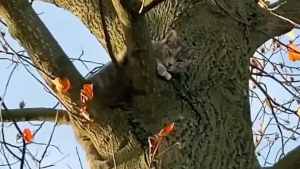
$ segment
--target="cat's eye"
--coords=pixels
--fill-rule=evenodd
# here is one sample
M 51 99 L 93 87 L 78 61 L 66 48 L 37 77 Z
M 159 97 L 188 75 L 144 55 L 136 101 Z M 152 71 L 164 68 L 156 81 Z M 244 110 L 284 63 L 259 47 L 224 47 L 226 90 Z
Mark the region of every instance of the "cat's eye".
M 178 62 L 183 62 L 183 60 L 181 59 L 177 59 Z

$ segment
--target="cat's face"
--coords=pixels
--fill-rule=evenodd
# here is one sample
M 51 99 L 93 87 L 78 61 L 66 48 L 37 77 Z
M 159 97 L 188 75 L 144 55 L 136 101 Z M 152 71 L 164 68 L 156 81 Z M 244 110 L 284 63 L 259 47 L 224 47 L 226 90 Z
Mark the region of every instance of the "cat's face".
M 192 60 L 194 55 L 194 48 L 190 47 L 186 44 L 182 38 L 178 37 L 176 31 L 172 30 L 174 31 L 169 32 L 164 39 L 157 44 L 154 44 L 154 49 L 157 53 L 158 54 L 157 56 L 163 64 L 167 67 L 169 67 L 173 65 L 177 62 L 184 62 L 187 60 Z

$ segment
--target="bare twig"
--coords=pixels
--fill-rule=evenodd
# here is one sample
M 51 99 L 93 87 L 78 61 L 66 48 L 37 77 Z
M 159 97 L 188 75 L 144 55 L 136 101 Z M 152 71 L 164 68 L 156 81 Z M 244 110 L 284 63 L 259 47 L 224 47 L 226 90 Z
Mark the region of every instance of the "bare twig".
M 110 36 L 108 32 L 107 27 L 105 20 L 104 12 L 103 9 L 104 11 L 102 0 L 99 0 L 99 4 L 101 20 L 104 36 L 109 55 L 112 61 L 117 68 L 120 68 L 119 64 L 113 52 L 112 45 L 111 46 Z
M 81 167 L 81 169 L 83 169 L 82 163 L 79 155 L 77 147 L 76 148 L 76 153 Z

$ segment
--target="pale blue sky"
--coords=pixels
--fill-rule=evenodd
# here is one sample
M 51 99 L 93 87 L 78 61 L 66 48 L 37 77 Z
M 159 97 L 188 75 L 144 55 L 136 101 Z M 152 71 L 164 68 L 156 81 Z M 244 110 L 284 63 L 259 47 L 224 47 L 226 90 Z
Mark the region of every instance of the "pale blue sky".
M 81 49 L 85 50 L 82 59 L 103 63 L 109 62 L 109 57 L 104 51 L 99 43 L 80 21 L 67 11 L 59 8 L 53 5 L 35 1 L 33 6 L 37 13 L 45 12 L 40 16 L 43 21 L 69 57 L 76 58 L 81 54 Z M 10 82 L 9 87 L 5 96 L 5 102 L 8 108 L 18 108 L 19 102 L 23 99 L 26 103 L 26 107 L 53 107 L 58 102 L 51 95 L 44 91 L 44 87 L 35 80 L 26 70 L 22 65 L 19 65 L 14 73 Z M 44 159 L 42 166 L 49 165 L 59 160 L 65 156 L 68 156 L 61 161 L 55 164 L 54 169 L 64 169 L 70 167 L 74 169 L 81 169 L 76 152 L 76 147 L 78 147 L 79 153 L 83 164 L 83 168 L 87 169 L 85 154 L 76 141 L 71 127 L 62 125 L 56 128 L 52 141 L 52 145 L 57 145 L 64 154 L 59 153 L 55 148 L 49 148 L 48 152 L 49 156 Z M 279 85 L 272 82 L 267 78 L 263 78 L 263 82 L 268 83 L 268 91 L 272 97 L 276 98 L 278 103 L 291 98 Z M 11 63 L 7 61 L 0 60 L 0 95 L 3 95 L 5 86 L 10 73 L 15 65 L 8 67 Z M 43 143 L 47 143 L 53 128 L 53 123 L 46 123 L 42 129 L 36 136 L 34 142 Z M 17 133 L 13 126 L 5 129 L 5 140 L 15 145 Z M 44 147 L 32 144 L 27 147 L 34 154 L 38 153 L 39 160 L 44 150 Z M 75 61 L 75 65 L 84 76 L 88 71 L 81 62 Z M 7 33 L 6 38 L 15 50 L 22 49 Z M 260 103 L 254 102 L 252 108 L 252 115 L 255 115 L 260 107 Z M 290 150 L 299 144 L 297 140 L 288 143 L 286 150 Z M 27 123 L 18 123 L 22 129 L 28 127 L 34 131 L 35 127 Z M 284 57 L 287 65 L 300 66 L 298 62 L 293 63 Z M 273 61 L 277 62 L 281 59 L 278 53 Z M 95 64 L 87 64 L 90 70 L 96 66 Z M 36 76 L 40 77 L 33 67 L 31 70 Z M 274 151 L 279 148 L 280 142 L 275 144 Z M 5 163 L 4 158 L 0 156 L 0 164 Z M 12 169 L 19 169 L 19 164 L 15 164 Z M 2 31 L 7 32 L 7 30 L 4 26 L 0 26 Z M 29 160 L 33 169 L 37 167 Z M 295 103 L 291 108 L 298 109 Z M 285 37 L 282 42 L 287 43 L 287 39 Z M 294 120 L 291 121 L 295 123 L 297 118 L 293 116 Z M 276 129 L 274 126 L 268 132 Z M 0 55 L 1 58 L 10 56 Z M 270 157 L 275 157 L 274 152 Z M 11 157 L 10 162 L 14 161 Z M 267 70 L 271 70 L 268 66 Z M 6 167 L 0 167 L 2 169 Z
M 40 17 L 68 56 L 74 58 L 78 58 L 83 48 L 84 52 L 82 59 L 90 60 L 101 63 L 109 61 L 109 57 L 98 42 L 93 36 L 79 20 L 66 10 L 58 8 L 53 5 L 40 2 L 34 2 L 33 6 L 37 13 L 45 12 Z M 17 108 L 19 102 L 23 99 L 26 103 L 26 107 L 53 107 L 57 102 L 53 96 L 45 92 L 44 87 L 35 80 L 26 70 L 22 65 L 19 65 L 13 75 L 8 88 L 5 98 L 5 102 L 9 108 Z M 62 125 L 55 130 L 52 144 L 59 146 L 64 155 L 60 153 L 54 148 L 50 148 L 51 155 L 45 158 L 42 164 L 44 165 L 48 165 L 56 161 L 69 154 L 71 154 L 52 168 L 67 168 L 67 164 L 74 169 L 80 169 L 80 165 L 77 156 L 75 147 L 77 146 L 85 169 L 87 168 L 84 152 L 76 141 L 71 127 Z M 5 86 L 10 73 L 14 66 L 7 69 L 11 62 L 0 60 L 0 92 L 3 96 Z M 53 128 L 53 123 L 48 123 L 38 133 L 35 138 L 35 142 L 47 143 Z M 5 139 L 14 144 L 17 133 L 13 126 L 5 129 L 6 137 Z M 44 147 L 32 145 L 29 145 L 28 148 L 34 155 L 38 149 L 39 155 L 40 158 L 43 153 Z M 82 63 L 75 61 L 75 65 L 84 76 L 89 72 Z M 15 49 L 21 49 L 17 43 L 7 34 L 6 38 Z M 33 130 L 35 129 L 27 123 L 19 123 L 21 128 L 28 127 Z M 92 64 L 87 64 L 90 69 L 98 65 Z M 32 68 L 32 72 L 41 79 L 38 73 Z M 7 32 L 6 27 L 0 26 L 3 31 Z M 15 169 L 19 168 L 19 165 L 15 165 Z M 35 164 L 30 166 L 35 169 Z

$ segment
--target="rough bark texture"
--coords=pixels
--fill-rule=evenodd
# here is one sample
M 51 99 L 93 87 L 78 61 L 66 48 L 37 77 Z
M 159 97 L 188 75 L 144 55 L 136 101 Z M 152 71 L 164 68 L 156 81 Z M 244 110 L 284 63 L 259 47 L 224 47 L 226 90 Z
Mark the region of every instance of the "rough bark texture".
M 183 139 L 181 148 L 174 147 L 162 155 L 162 169 L 172 168 L 201 169 L 253 169 L 260 168 L 255 155 L 251 129 L 250 112 L 248 102 L 249 59 L 260 45 L 270 38 L 284 33 L 292 29 L 291 24 L 273 16 L 268 12 L 256 6 L 252 0 L 230 0 L 226 1 L 196 0 L 168 0 L 150 11 L 145 17 L 137 16 L 136 7 L 142 2 L 134 0 L 121 1 L 131 24 L 126 25 L 118 16 L 111 0 L 103 1 L 105 17 L 111 37 L 112 44 L 115 54 L 127 47 L 131 53 L 129 57 L 130 63 L 126 68 L 133 83 L 133 88 L 137 90 L 145 90 L 141 87 L 153 82 L 154 93 L 147 93 L 131 95 L 131 102 L 127 101 L 125 106 L 112 108 L 96 101 L 102 96 L 97 96 L 89 106 L 89 111 L 95 119 L 95 123 L 87 122 L 77 117 L 71 116 L 66 121 L 70 120 L 74 128 L 90 144 L 89 149 L 97 150 L 101 159 L 109 161 L 113 156 L 116 160 L 116 168 L 139 169 L 147 169 L 146 156 L 148 152 L 147 136 L 152 136 L 167 124 L 175 122 L 176 126 L 175 136 L 171 137 L 168 144 L 175 140 Z M 73 113 L 78 113 L 75 105 L 79 105 L 79 96 L 80 90 L 85 82 L 66 55 L 33 10 L 26 0 L 0 0 L 0 13 L 4 18 L 13 37 L 17 39 L 26 50 L 49 86 L 55 91 L 54 86 L 50 80 L 56 77 L 67 77 L 71 82 L 72 87 L 66 96 L 56 92 L 59 98 Z M 151 59 L 151 54 L 149 32 L 152 40 L 160 40 L 170 29 L 175 29 L 180 36 L 184 37 L 188 44 L 197 47 L 197 61 L 192 65 L 187 73 L 176 77 L 170 82 L 157 79 L 154 75 L 153 63 Z M 98 0 L 43 0 L 68 10 L 81 20 L 102 45 L 106 47 L 101 26 Z M 300 3 L 296 0 L 292 0 L 277 10 L 284 16 L 289 17 L 296 22 L 300 20 L 292 13 L 299 9 Z M 148 68 L 148 75 L 139 74 L 135 69 L 135 65 L 140 66 L 144 59 L 146 64 L 141 69 Z M 44 110 L 49 113 L 43 118 L 35 118 L 52 120 L 49 115 L 50 111 Z M 141 38 L 136 38 L 131 29 L 138 33 Z M 281 27 L 274 28 L 275 23 L 280 23 Z M 16 115 L 10 118 L 24 120 Z M 146 0 L 145 4 L 149 4 L 151 0 Z M 30 115 L 25 120 L 31 120 Z M 129 10 L 130 2 L 133 7 Z M 142 76 L 142 80 L 137 79 Z M 145 26 L 147 20 L 148 26 Z

